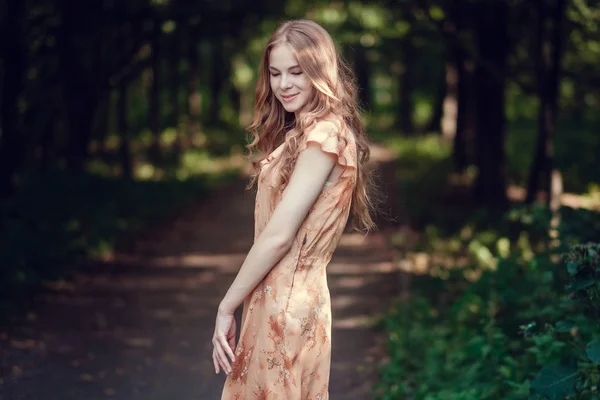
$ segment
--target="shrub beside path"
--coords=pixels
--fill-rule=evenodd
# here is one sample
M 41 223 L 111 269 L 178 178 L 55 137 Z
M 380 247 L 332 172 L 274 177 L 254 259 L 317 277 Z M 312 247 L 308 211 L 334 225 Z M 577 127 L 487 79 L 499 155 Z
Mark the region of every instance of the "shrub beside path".
M 105 260 L 91 263 L 70 282 L 58 285 L 35 300 L 28 311 L 12 319 L 7 327 L 0 327 L 0 400 L 94 400 L 98 399 L 141 400 L 219 400 L 225 375 L 215 376 L 211 358 L 211 339 L 216 308 L 252 244 L 253 230 L 253 194 L 245 192 L 243 181 L 222 188 L 183 212 L 176 218 L 146 231 L 129 248 Z M 330 397 L 334 400 L 369 399 L 378 364 L 384 356 L 381 336 L 373 330 L 374 317 L 385 311 L 391 299 L 398 294 L 398 273 L 393 269 L 392 254 L 385 229 L 367 237 L 346 233 L 328 269 L 334 321 Z

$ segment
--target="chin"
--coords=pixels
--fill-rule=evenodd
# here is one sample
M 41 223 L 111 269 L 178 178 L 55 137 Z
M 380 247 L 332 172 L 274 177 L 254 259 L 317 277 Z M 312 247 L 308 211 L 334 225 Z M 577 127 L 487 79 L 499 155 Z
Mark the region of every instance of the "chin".
M 305 105 L 306 104 L 295 105 L 297 104 L 289 104 L 281 103 L 285 111 L 291 113 L 295 113 L 301 110 Z
M 300 108 L 301 107 L 288 105 L 283 105 L 283 107 L 286 112 L 293 113 L 297 112 Z

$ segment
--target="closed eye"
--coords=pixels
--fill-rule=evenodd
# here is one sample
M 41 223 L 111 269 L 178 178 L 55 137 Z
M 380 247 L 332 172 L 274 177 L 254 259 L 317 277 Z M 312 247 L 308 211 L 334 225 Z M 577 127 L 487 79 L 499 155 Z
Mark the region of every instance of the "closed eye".
M 301 75 L 304 73 L 301 71 L 297 72 L 293 72 L 290 74 L 297 76 Z M 272 77 L 276 77 L 280 75 L 280 73 L 270 72 L 270 74 Z

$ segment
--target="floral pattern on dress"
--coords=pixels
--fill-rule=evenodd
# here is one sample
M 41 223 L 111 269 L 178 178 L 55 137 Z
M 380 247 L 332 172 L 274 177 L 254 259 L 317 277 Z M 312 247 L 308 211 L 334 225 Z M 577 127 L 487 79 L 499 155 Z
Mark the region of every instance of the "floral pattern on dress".
M 338 123 L 330 121 L 319 121 L 316 126 L 304 135 L 301 150 L 311 142 L 319 143 L 323 151 L 336 154 L 340 165 L 344 167 L 342 174 L 337 180 L 325 186 L 298 231 L 292 247 L 257 286 L 244 302 L 239 343 L 236 347 L 232 373 L 228 374 L 221 400 L 328 400 L 331 348 L 331 303 L 327 284 L 326 269 L 343 233 L 350 211 L 352 195 L 356 182 L 356 144 L 351 133 L 343 133 Z M 282 154 L 283 147 L 279 146 L 262 161 L 255 204 L 255 238 L 260 235 L 280 200 L 282 191 L 274 188 L 272 179 L 278 175 L 277 164 L 271 162 Z

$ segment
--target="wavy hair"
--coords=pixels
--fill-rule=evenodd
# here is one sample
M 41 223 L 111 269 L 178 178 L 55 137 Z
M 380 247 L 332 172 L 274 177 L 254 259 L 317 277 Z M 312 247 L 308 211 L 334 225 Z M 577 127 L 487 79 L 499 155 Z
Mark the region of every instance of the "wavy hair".
M 351 68 L 344 62 L 328 32 L 318 24 L 309 20 L 294 20 L 282 24 L 269 38 L 261 61 L 255 93 L 255 105 L 253 121 L 248 128 L 254 139 L 247 146 L 251 156 L 256 149 L 267 155 L 283 143 L 283 147 L 279 162 L 281 163 L 279 182 L 282 188 L 288 183 L 299 152 L 302 135 L 318 121 L 332 115 L 341 122 L 342 130 L 339 135 L 342 140 L 345 132 L 354 135 L 357 148 L 357 180 L 352 196 L 352 227 L 357 230 L 367 232 L 375 228 L 373 217 L 374 205 L 371 194 L 374 187 L 371 171 L 366 166 L 370 155 L 369 144 L 359 110 L 355 77 Z M 315 90 L 315 95 L 303 108 L 296 120 L 294 113 L 288 113 L 276 98 L 270 86 L 269 65 L 270 53 L 274 46 L 285 42 L 290 46 L 302 71 L 306 74 Z M 250 188 L 255 184 L 260 168 L 260 162 L 256 161 L 254 165 L 255 172 L 249 185 Z

